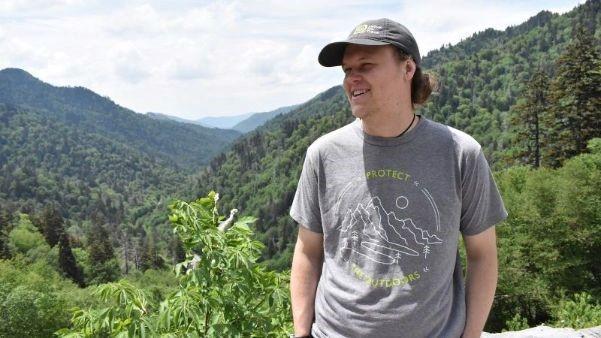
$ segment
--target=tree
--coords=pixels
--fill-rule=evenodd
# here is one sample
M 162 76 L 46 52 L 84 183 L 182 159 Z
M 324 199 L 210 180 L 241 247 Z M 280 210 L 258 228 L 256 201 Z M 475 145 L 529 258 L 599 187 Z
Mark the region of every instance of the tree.
M 48 244 L 53 247 L 59 243 L 60 238 L 64 232 L 63 219 L 57 206 L 53 204 L 45 207 L 41 217 L 40 222 L 41 231 Z
M 82 271 L 78 265 L 74 256 L 71 249 L 69 238 L 67 234 L 63 232 L 60 237 L 58 245 L 59 245 L 59 265 L 62 271 L 71 279 L 81 287 L 85 287 L 84 276 Z
M 593 34 L 580 25 L 574 28 L 573 40 L 559 58 L 556 64 L 556 74 L 552 81 L 550 95 L 551 107 L 548 122 L 551 127 L 548 136 L 549 142 L 546 146 L 547 154 L 546 159 L 551 166 L 556 167 L 564 160 L 585 151 L 588 140 L 597 137 L 601 137 L 601 62 Z
M 148 269 L 160 269 L 164 267 L 164 261 L 158 252 L 155 242 L 155 236 L 152 232 L 144 237 L 141 251 L 140 264 L 140 270 L 144 271 Z
M 533 166 L 536 168 L 540 167 L 541 159 L 541 117 L 547 113 L 549 108 L 548 95 L 549 78 L 540 67 L 527 82 L 523 100 L 521 100 L 513 107 L 510 122 L 513 126 L 515 130 L 515 142 L 519 148 L 518 153 L 514 155 L 525 163 Z
M 12 218 L 11 214 L 5 209 L 0 209 L 0 259 L 7 259 L 11 257 L 9 246 L 9 240 L 8 235 L 11 230 L 11 226 Z
M 120 274 L 119 266 L 114 254 L 113 248 L 110 241 L 108 232 L 101 224 L 93 224 L 88 235 L 88 244 L 90 271 L 90 284 L 97 284 L 109 282 L 116 280 Z

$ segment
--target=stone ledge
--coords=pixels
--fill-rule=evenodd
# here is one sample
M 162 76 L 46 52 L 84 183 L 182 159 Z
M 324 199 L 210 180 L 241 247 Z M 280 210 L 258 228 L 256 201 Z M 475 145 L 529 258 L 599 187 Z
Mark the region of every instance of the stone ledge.
M 483 333 L 481 338 L 601 338 L 601 326 L 586 329 L 576 330 L 569 328 L 554 328 L 542 325 L 537 327 L 524 330 L 499 333 Z

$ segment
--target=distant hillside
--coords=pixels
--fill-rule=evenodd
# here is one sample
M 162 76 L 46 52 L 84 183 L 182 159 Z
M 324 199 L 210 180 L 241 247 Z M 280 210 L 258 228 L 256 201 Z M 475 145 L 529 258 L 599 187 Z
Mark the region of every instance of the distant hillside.
M 159 120 L 169 120 L 184 123 L 194 124 L 209 128 L 214 128 L 203 124 L 198 121 L 185 119 L 174 116 L 153 112 L 147 112 L 145 115 L 152 118 Z
M 504 168 L 503 154 L 510 138 L 507 118 L 509 110 L 520 96 L 524 82 L 534 73 L 535 66 L 540 64 L 552 71 L 556 59 L 570 42 L 572 27 L 581 22 L 599 37 L 600 31 L 597 25 L 601 18 L 600 1 L 590 1 L 563 15 L 542 12 L 521 25 L 501 31 L 489 30 L 476 34 L 454 46 L 446 46 L 430 53 L 423 60 L 425 71 L 436 73 L 442 88 L 420 112 L 434 120 L 459 128 L 473 135 L 482 145 L 486 155 L 493 167 Z M 353 118 L 342 90 L 339 86 L 326 91 L 287 114 L 277 116 L 232 144 L 228 151 L 216 157 L 207 168 L 198 174 L 190 193 L 198 197 L 213 189 L 222 194 L 222 213 L 227 214 L 231 208 L 238 208 L 242 214 L 252 214 L 260 218 L 256 225 L 258 236 L 267 245 L 263 257 L 273 267 L 284 269 L 289 266 L 297 228 L 288 213 L 295 191 L 307 147 L 318 137 L 351 122 Z
M 577 25 L 582 25 L 596 37 L 598 47 L 601 34 L 598 24 L 601 20 L 601 0 L 589 1 L 562 15 L 542 11 L 522 24 L 510 27 L 503 31 L 488 29 L 477 33 L 453 46 L 445 46 L 429 53 L 423 60 L 423 67 L 437 76 L 440 84 L 439 90 L 422 112 L 436 120 L 453 126 L 475 136 L 483 146 L 490 160 L 494 163 L 496 168 L 503 168 L 503 152 L 510 141 L 506 132 L 508 112 L 524 91 L 524 85 L 539 66 L 549 74 L 555 73 L 554 63 L 572 39 L 572 32 Z
M 253 113 L 244 114 L 233 116 L 204 117 L 196 121 L 204 125 L 225 129 L 233 129 L 234 126 L 240 122 L 251 116 Z
M 161 121 L 133 112 L 85 88 L 55 87 L 39 80 L 21 69 L 5 69 L 0 72 L 0 171 L 0 208 L 11 213 L 17 210 L 35 215 L 45 207 L 54 204 L 71 225 L 70 232 L 78 241 L 92 222 L 108 225 L 115 235 L 127 230 L 131 239 L 144 237 L 147 229 L 158 232 L 157 238 L 163 243 L 171 236 L 167 223 L 167 203 L 187 186 L 187 174 L 206 163 L 240 134 L 235 131 L 210 128 L 170 121 Z
M 79 223 L 94 217 L 114 226 L 127 222 L 144 222 L 144 216 L 154 209 L 153 203 L 174 194 L 185 186 L 185 175 L 164 160 L 154 158 L 109 137 L 72 127 L 42 112 L 37 112 L 27 108 L 0 103 L 0 194 L 0 204 L 3 210 L 15 211 L 20 209 L 26 212 L 38 212 L 52 203 L 60 206 L 64 217 Z M 151 204 L 149 208 L 139 210 L 147 203 Z
M 187 194 L 198 196 L 210 190 L 218 191 L 223 197 L 221 201 L 222 211 L 225 215 L 233 208 L 238 208 L 242 214 L 252 214 L 260 219 L 256 224 L 256 234 L 266 245 L 263 259 L 272 259 L 271 263 L 276 267 L 281 268 L 288 266 L 297 226 L 287 215 L 296 187 L 306 149 L 312 141 L 321 135 L 353 120 L 346 98 L 340 86 L 336 86 L 318 95 L 288 114 L 277 116 L 233 143 L 229 151 L 216 157 L 209 166 L 197 175 Z
M 163 120 L 156 120 L 122 107 L 110 100 L 82 87 L 56 87 L 43 82 L 21 69 L 8 68 L 0 71 L 0 103 L 27 108 L 27 110 L 43 113 L 79 130 L 99 134 L 125 144 L 152 157 L 161 158 L 176 165 L 182 170 L 191 171 L 206 163 L 240 134 L 236 131 L 215 129 Z
M 232 129 L 239 131 L 242 133 L 247 133 L 253 130 L 262 125 L 269 120 L 278 115 L 288 113 L 300 105 L 293 105 L 279 108 L 275 110 L 269 112 L 259 113 L 255 113 L 251 115 L 251 116 L 235 125 Z

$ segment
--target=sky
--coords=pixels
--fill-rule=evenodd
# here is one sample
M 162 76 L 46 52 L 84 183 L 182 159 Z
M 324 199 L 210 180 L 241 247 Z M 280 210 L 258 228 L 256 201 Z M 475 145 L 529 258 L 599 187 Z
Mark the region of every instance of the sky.
M 305 102 L 326 89 L 342 83 L 341 67 L 325 68 L 316 62 L 319 52 L 327 43 L 345 39 L 355 26 L 366 20 L 385 17 L 398 21 L 410 29 L 418 43 L 422 57 L 445 44 L 455 44 L 477 32 L 489 28 L 502 29 L 522 23 L 542 10 L 561 13 L 571 10 L 584 0 L 506 1 L 473 0 L 467 1 L 398 1 L 313 0 L 295 1 L 205 1 L 21 0 L 1 0 L 0 5 L 0 69 L 11 67 L 23 69 L 45 82 L 58 86 L 83 86 L 111 99 L 120 105 L 141 113 L 157 112 L 188 119 L 196 119 L 207 116 L 226 116 L 274 110 L 279 107 Z

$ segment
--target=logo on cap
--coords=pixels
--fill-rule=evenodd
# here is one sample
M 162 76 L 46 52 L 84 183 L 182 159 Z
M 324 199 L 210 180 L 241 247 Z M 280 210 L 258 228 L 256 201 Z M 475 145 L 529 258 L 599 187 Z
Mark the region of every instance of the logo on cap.
M 374 25 L 362 24 L 355 28 L 351 35 L 356 35 L 366 33 L 376 34 L 380 34 L 383 27 L 378 25 Z

